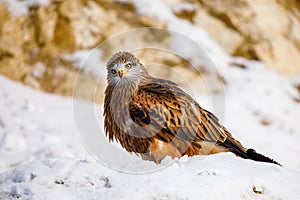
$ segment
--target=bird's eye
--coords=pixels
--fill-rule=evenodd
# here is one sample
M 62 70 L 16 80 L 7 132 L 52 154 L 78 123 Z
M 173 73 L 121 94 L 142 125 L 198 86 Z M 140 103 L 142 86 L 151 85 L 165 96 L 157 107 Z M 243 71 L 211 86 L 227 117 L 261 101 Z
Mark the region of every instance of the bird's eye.
M 116 74 L 118 72 L 114 69 L 111 70 L 112 74 Z
M 126 69 L 131 69 L 132 68 L 131 64 L 127 63 L 129 64 L 126 64 L 125 68 L 126 66 Z

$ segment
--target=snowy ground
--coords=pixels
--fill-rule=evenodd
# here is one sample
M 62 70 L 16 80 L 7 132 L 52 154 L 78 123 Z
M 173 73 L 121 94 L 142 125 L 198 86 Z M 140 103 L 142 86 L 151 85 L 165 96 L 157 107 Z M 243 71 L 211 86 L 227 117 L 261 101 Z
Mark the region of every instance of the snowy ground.
M 85 154 L 74 129 L 72 109 L 72 99 L 49 95 L 36 91 L 28 87 L 13 82 L 0 75 L 0 108 L 1 112 L 0 117 L 0 171 L 6 170 L 18 165 L 23 164 L 32 160 L 64 156 L 82 156 Z
M 281 163 L 283 167 L 240 159 L 229 153 L 207 156 L 198 156 L 191 158 L 184 157 L 155 172 L 139 174 L 131 174 L 121 173 L 107 167 L 94 160 L 84 149 L 76 132 L 71 98 L 61 97 L 40 92 L 11 81 L 0 75 L 0 173 L 0 199 L 157 199 L 274 199 L 300 199 L 300 192 L 298 188 L 300 180 L 300 149 L 299 145 L 300 137 L 300 104 L 295 101 L 298 95 L 294 85 L 300 83 L 299 75 L 293 78 L 283 77 L 267 69 L 262 63 L 230 57 L 202 30 L 185 21 L 178 19 L 171 13 L 170 8 L 161 1 L 134 1 L 139 14 L 158 18 L 167 22 L 169 28 L 190 36 L 196 42 L 202 45 L 216 63 L 226 82 L 224 94 L 224 111 L 215 108 L 207 94 L 196 94 L 197 99 L 203 107 L 213 111 L 220 117 L 222 122 L 244 146 L 253 148 Z M 143 161 L 137 166 L 143 168 L 156 167 L 153 163 Z M 189 54 L 188 49 L 183 49 L 182 54 Z M 234 66 L 229 63 L 237 63 L 244 68 Z M 136 164 L 128 167 L 137 168 Z M 100 113 L 98 120 L 102 120 Z M 175 43 L 174 49 L 178 47 Z
M 205 160 L 200 157 L 194 157 L 190 159 L 181 159 L 168 168 L 154 173 L 139 175 L 135 175 L 120 173 L 110 170 L 97 163 L 89 162 L 83 159 L 53 159 L 41 161 L 35 161 L 27 165 L 16 168 L 0 176 L 0 187 L 2 191 L 0 198 L 7 199 L 13 198 L 28 199 L 126 199 L 130 200 L 135 199 L 196 199 L 243 199 L 247 200 L 256 199 L 292 199 L 296 200 L 300 198 L 300 193 L 298 189 L 300 174 L 285 169 L 278 166 L 239 159 L 231 154 L 220 154 L 207 157 Z

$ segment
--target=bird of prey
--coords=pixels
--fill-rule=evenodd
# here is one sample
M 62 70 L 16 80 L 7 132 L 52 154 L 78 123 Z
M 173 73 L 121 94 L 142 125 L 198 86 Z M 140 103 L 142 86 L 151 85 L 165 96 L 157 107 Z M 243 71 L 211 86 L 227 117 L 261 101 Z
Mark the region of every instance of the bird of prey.
M 181 89 L 173 82 L 168 80 L 155 78 L 149 75 L 141 62 L 132 54 L 128 52 L 118 52 L 111 56 L 107 63 L 107 77 L 108 85 L 105 92 L 104 113 L 104 120 L 105 132 L 110 142 L 116 140 L 124 148 L 129 152 L 135 153 L 141 156 L 145 160 L 149 160 L 159 163 L 167 156 L 175 157 L 211 154 L 222 152 L 231 152 L 241 158 L 250 159 L 257 161 L 279 164 L 275 161 L 263 155 L 258 153 L 253 149 L 248 149 L 242 146 L 219 121 L 215 115 L 204 109 L 189 95 Z

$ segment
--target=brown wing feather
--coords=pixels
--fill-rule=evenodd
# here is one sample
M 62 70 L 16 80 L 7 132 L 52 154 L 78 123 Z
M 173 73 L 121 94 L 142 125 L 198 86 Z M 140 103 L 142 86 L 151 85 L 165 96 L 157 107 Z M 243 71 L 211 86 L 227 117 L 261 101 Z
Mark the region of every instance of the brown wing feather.
M 201 148 L 201 142 L 203 141 L 221 144 L 229 137 L 232 138 L 229 132 L 221 125 L 216 117 L 211 113 L 201 108 L 196 101 L 182 90 L 173 82 L 160 79 L 155 79 L 152 83 L 146 84 L 139 87 L 132 99 L 130 103 L 130 114 L 134 122 L 143 126 L 152 133 L 158 139 L 165 142 L 173 142 L 176 147 L 177 144 L 173 141 L 184 141 L 188 144 L 193 144 Z M 156 130 L 152 128 L 156 126 Z M 241 146 L 237 141 L 237 145 Z

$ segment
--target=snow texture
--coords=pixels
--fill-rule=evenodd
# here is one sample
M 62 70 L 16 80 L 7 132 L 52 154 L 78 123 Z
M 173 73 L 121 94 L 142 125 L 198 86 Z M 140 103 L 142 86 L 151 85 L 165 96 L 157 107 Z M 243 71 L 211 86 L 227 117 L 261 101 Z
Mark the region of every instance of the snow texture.
M 222 199 L 226 200 L 241 199 L 249 200 L 254 199 L 285 199 L 296 200 L 300 198 L 300 193 L 298 189 L 300 174 L 275 165 L 245 160 L 236 157 L 232 154 L 220 154 L 205 157 L 203 156 L 196 156 L 190 159 L 185 157 L 179 160 L 171 166 L 165 169 L 154 173 L 139 175 L 126 174 L 117 172 L 104 167 L 98 163 L 90 162 L 83 159 L 69 159 L 65 158 L 44 160 L 45 161 L 35 161 L 27 165 L 16 168 L 4 174 L 0 175 L 0 199 L 50 199 L 128 199 L 195 199 Z

